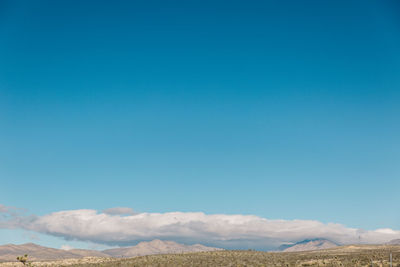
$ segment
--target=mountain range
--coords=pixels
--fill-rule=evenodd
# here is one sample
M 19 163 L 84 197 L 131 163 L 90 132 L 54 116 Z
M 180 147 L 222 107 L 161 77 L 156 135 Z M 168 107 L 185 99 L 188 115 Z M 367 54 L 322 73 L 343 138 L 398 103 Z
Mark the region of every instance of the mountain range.
M 171 241 L 154 240 L 150 242 L 142 242 L 135 246 L 131 247 L 110 249 L 101 252 L 113 257 L 130 257 L 147 255 L 156 254 L 165 254 L 178 253 L 195 252 L 210 251 L 223 250 L 218 248 L 204 246 L 199 244 L 191 245 L 187 245 L 181 244 Z
M 185 245 L 170 241 L 153 240 L 149 242 L 141 242 L 135 246 L 110 249 L 102 251 L 81 249 L 77 249 L 65 250 L 46 247 L 31 243 L 19 245 L 9 244 L 0 246 L 0 262 L 12 261 L 16 261 L 16 257 L 28 254 L 30 260 L 56 260 L 89 257 L 130 257 L 155 254 L 185 253 L 190 252 L 212 251 L 223 250 L 219 248 L 209 247 L 198 244 L 192 245 Z
M 329 249 L 334 248 L 340 246 L 340 245 L 331 241 L 330 240 L 317 238 L 318 239 L 311 239 L 305 240 L 292 244 L 285 244 L 279 247 L 277 251 L 288 252 L 294 252 L 307 251 L 318 250 Z M 384 245 L 400 245 L 400 239 L 395 239 L 383 244 Z
M 395 239 L 390 241 L 384 244 L 388 245 L 400 245 L 400 239 Z
M 338 246 L 338 244 L 326 239 L 313 239 L 309 240 L 303 240 L 303 241 L 292 244 L 287 244 L 280 246 L 279 250 L 285 252 L 289 252 L 308 251 L 315 250 L 328 249 L 333 248 Z
M 73 259 L 77 259 L 87 257 L 118 258 L 124 258 L 155 254 L 169 254 L 195 252 L 223 250 L 219 248 L 209 247 L 200 244 L 190 245 L 186 245 L 171 241 L 154 240 L 149 242 L 141 242 L 135 246 L 109 249 L 101 251 L 82 249 L 72 249 L 68 250 L 51 248 L 42 246 L 36 244 L 30 243 L 19 245 L 9 244 L 0 246 L 0 262 L 15 261 L 17 256 L 28 254 L 30 260 L 35 261 Z M 313 239 L 309 240 L 305 240 L 295 243 L 282 245 L 278 250 L 282 252 L 293 252 L 317 250 L 329 249 L 338 247 L 339 245 L 327 239 Z M 400 245 L 400 239 L 396 239 L 384 244 L 386 245 Z M 340 247 L 344 248 L 348 247 Z

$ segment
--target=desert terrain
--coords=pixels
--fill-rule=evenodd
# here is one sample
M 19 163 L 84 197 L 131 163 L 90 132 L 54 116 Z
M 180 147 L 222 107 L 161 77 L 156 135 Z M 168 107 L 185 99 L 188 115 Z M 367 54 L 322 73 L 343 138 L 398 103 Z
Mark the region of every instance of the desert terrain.
M 289 267 L 312 266 L 351 266 L 364 267 L 371 266 L 390 267 L 389 256 L 391 253 L 393 261 L 392 266 L 396 267 L 400 266 L 400 245 L 363 245 L 337 246 L 332 248 L 307 251 L 293 251 L 267 252 L 248 250 L 214 250 L 199 252 L 188 252 L 157 254 L 127 258 L 97 257 L 87 257 L 68 259 L 63 259 L 48 261 L 33 261 L 31 266 L 51 266 L 92 267 L 101 266 L 105 267 L 120 266 L 132 267 L 135 266 L 283 266 Z M 12 267 L 23 266 L 23 263 L 13 262 L 2 262 L 0 266 L 7 266 Z M 142 247 L 149 244 L 144 243 Z M 164 242 L 159 243 L 164 246 Z

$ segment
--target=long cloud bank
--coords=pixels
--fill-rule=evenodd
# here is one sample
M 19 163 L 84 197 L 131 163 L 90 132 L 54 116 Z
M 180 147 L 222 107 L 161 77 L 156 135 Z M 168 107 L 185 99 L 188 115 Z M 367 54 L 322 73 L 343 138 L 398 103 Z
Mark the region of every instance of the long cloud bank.
M 161 239 L 187 243 L 199 243 L 227 248 L 247 248 L 272 249 L 286 243 L 292 243 L 306 239 L 325 238 L 340 244 L 353 244 L 357 243 L 370 244 L 384 243 L 400 237 L 400 231 L 390 229 L 364 230 L 346 227 L 340 224 L 332 223 L 325 224 L 318 221 L 308 220 L 271 220 L 252 215 L 228 215 L 222 214 L 208 215 L 201 212 L 138 213 L 128 213 L 127 217 L 115 212 L 100 212 L 90 209 L 61 211 L 41 216 L 17 214 L 14 209 L 0 205 L 0 228 L 17 228 L 62 237 L 68 240 L 79 240 L 111 245 L 131 245 L 144 240 Z

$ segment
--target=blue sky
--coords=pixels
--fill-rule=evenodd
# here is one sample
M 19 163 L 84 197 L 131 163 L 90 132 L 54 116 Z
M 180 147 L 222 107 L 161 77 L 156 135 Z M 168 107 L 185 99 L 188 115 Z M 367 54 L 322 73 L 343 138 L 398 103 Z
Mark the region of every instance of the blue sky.
M 197 1 L 46 1 L 0 1 L 0 204 L 21 208 L 39 216 L 58 211 L 85 209 L 102 210 L 113 207 L 131 207 L 137 212 L 203 212 L 207 214 L 249 214 L 271 219 L 298 219 L 340 223 L 350 227 L 369 229 L 385 228 L 400 229 L 399 201 L 400 147 L 400 4 L 396 1 L 245 1 L 204 1 Z M 30 240 L 17 230 L 2 229 L 1 243 Z M 51 236 L 47 244 L 59 244 Z

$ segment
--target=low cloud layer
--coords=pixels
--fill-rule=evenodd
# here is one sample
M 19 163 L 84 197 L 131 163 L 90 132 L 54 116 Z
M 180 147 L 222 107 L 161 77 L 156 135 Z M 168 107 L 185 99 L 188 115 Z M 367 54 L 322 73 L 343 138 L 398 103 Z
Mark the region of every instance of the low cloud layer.
M 346 227 L 340 224 L 332 223 L 325 224 L 318 221 L 308 220 L 271 220 L 251 215 L 229 215 L 221 214 L 209 215 L 199 212 L 140 213 L 127 215 L 127 210 L 118 213 L 118 209 L 110 211 L 99 212 L 95 210 L 72 210 L 55 212 L 42 216 L 5 216 L 7 210 L 4 206 L 0 206 L 0 228 L 19 228 L 41 233 L 62 237 L 68 240 L 74 240 L 89 241 L 101 244 L 114 245 L 132 245 L 144 240 L 161 239 L 187 243 L 199 243 L 227 248 L 246 248 L 273 249 L 284 243 L 292 243 L 306 239 L 325 238 L 340 244 L 352 244 L 357 243 L 370 244 L 383 243 L 400 237 L 400 231 L 390 229 L 364 230 Z
M 133 209 L 132 208 L 124 207 L 117 207 L 113 208 L 109 208 L 102 211 L 103 213 L 111 215 L 134 215 L 135 213 Z

